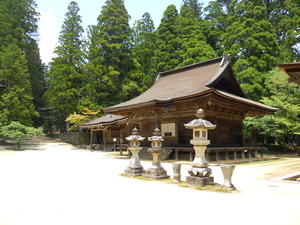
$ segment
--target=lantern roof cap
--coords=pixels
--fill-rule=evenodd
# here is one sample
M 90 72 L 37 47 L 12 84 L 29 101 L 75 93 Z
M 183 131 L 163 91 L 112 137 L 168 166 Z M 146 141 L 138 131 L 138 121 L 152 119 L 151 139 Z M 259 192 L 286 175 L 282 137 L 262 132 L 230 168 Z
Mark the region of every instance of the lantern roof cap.
M 134 128 L 132 132 L 132 135 L 128 136 L 130 137 L 125 137 L 127 141 L 137 140 L 138 141 L 142 141 L 146 138 L 144 137 L 142 137 L 140 136 L 137 128 Z
M 196 117 L 199 119 L 195 119 L 184 125 L 187 129 L 195 129 L 199 128 L 206 129 L 215 129 L 216 125 L 215 125 L 208 121 L 203 119 L 205 117 L 204 110 L 200 108 L 201 109 L 197 110 Z
M 159 142 L 164 141 L 163 137 L 161 135 L 159 128 L 156 128 L 153 133 L 153 136 L 149 137 L 148 138 L 149 141 Z

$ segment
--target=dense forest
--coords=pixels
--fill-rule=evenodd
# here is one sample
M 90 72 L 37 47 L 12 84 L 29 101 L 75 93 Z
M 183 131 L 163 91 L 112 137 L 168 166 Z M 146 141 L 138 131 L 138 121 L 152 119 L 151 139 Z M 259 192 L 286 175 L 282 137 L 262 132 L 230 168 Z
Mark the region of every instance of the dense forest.
M 245 136 L 258 135 L 263 141 L 274 140 L 279 143 L 293 143 L 296 135 L 300 133 L 300 98 L 297 84 L 287 82 L 287 76 L 278 69 L 276 64 L 300 61 L 300 0 L 213 0 L 205 7 L 197 0 L 183 0 L 179 9 L 174 5 L 169 5 L 165 10 L 159 26 L 155 27 L 150 14 L 145 12 L 142 18 L 130 26 L 130 16 L 125 7 L 124 0 L 107 0 L 99 11 L 99 15 L 94 25 L 90 25 L 86 31 L 83 30 L 79 6 L 74 0 L 68 5 L 59 36 L 58 44 L 54 51 L 55 55 L 49 66 L 41 62 L 38 45 L 38 26 L 39 14 L 36 10 L 37 6 L 34 0 L 0 0 L 0 85 L 5 88 L 0 94 L 0 126 L 7 125 L 16 120 L 26 126 L 65 127 L 65 121 L 70 115 L 79 120 L 101 115 L 101 109 L 135 97 L 147 90 L 154 82 L 159 72 L 168 70 L 229 54 L 234 72 L 243 90 L 250 99 L 261 102 L 267 105 L 279 108 L 275 115 L 245 119 Z

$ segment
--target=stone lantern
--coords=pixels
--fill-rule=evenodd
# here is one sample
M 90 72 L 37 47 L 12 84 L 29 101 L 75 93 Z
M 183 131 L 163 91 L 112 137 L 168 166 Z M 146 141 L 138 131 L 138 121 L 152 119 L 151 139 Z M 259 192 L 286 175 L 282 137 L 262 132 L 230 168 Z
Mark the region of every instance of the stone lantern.
M 164 139 L 160 135 L 160 131 L 157 127 L 153 132 L 153 136 L 152 137 L 148 137 L 148 140 L 151 141 L 151 148 L 148 149 L 147 152 L 151 153 L 153 157 L 153 161 L 151 166 L 150 167 L 143 176 L 146 177 L 156 179 L 166 179 L 170 177 L 162 166 L 161 166 L 159 157 L 165 150 L 161 148 L 162 141 L 164 141 Z
M 208 129 L 215 129 L 216 125 L 214 125 L 208 121 L 203 119 L 205 117 L 203 108 L 197 111 L 196 117 L 199 119 L 195 119 L 184 125 L 188 129 L 193 129 L 193 139 L 189 142 L 194 145 L 195 153 L 195 157 L 191 165 L 193 167 L 187 171 L 191 176 L 186 176 L 186 182 L 192 185 L 203 186 L 213 183 L 213 177 L 209 176 L 213 173 L 210 168 L 208 168 L 209 164 L 205 156 L 206 149 L 208 144 L 210 144 L 210 140 L 208 140 Z
M 136 176 L 141 176 L 144 172 L 143 168 L 140 163 L 140 160 L 138 154 L 142 147 L 138 147 L 140 146 L 140 141 L 142 141 L 146 138 L 145 137 L 141 137 L 138 132 L 137 128 L 134 128 L 131 135 L 128 137 L 126 137 L 126 140 L 130 142 L 128 149 L 131 151 L 132 155 L 130 160 L 130 164 L 125 171 L 125 174 Z

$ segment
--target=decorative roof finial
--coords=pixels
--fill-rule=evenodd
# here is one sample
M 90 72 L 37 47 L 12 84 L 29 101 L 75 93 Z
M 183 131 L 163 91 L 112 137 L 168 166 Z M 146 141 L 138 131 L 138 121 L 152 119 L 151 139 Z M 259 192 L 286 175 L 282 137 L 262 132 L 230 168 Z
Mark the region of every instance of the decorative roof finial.
M 204 111 L 201 107 L 198 111 L 197 109 L 197 113 L 195 114 L 198 119 L 203 119 L 205 116 Z
M 153 133 L 154 136 L 160 136 L 161 132 L 160 134 L 160 131 L 158 127 L 156 127 Z

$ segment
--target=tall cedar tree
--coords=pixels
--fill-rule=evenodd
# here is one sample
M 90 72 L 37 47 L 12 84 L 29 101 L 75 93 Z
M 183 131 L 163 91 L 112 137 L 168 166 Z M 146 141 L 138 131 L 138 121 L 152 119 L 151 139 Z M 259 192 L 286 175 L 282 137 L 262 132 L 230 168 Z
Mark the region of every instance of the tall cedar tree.
M 151 86 L 152 86 L 155 81 L 157 75 L 155 55 L 154 52 L 156 49 L 156 32 L 154 24 L 150 14 L 145 12 L 141 20 L 136 21 L 134 25 L 133 31 L 134 35 L 133 39 L 134 39 L 133 57 L 137 60 L 139 69 L 144 75 L 143 85 L 140 85 L 144 88 L 143 92 Z
M 30 76 L 29 80 L 30 80 L 32 88 L 33 94 L 33 100 L 36 107 L 44 105 L 41 99 L 45 86 L 44 72 L 45 68 L 41 61 L 40 56 L 39 50 L 37 42 L 38 34 L 38 28 L 37 24 L 39 15 L 35 10 L 37 6 L 34 0 L 2 0 L 0 3 L 0 40 L 2 46 L 7 46 L 11 43 L 16 43 L 25 55 L 27 61 L 27 65 Z
M 43 67 L 41 63 L 39 51 L 36 39 L 38 38 L 37 23 L 39 15 L 35 10 L 36 6 L 35 1 L 31 0 L 12 0 L 8 1 L 0 1 L 0 51 L 2 62 L 0 65 L 1 74 L 0 83 L 6 83 L 8 86 L 2 97 L 6 99 L 2 103 L 2 107 L 5 107 L 2 118 L 5 123 L 14 120 L 18 120 L 26 125 L 32 125 L 32 120 L 36 118 L 37 114 L 32 107 L 32 103 L 35 103 L 36 107 L 42 105 L 41 100 L 41 96 L 44 89 L 44 80 Z M 21 73 L 25 75 L 24 87 L 11 81 L 14 80 L 21 80 L 18 78 L 14 78 L 21 76 Z M 15 96 L 14 102 L 15 108 L 6 105 L 13 97 Z M 8 63 L 12 63 L 11 58 L 15 57 L 14 65 L 10 68 Z M 17 110 L 28 107 L 29 108 L 22 113 Z M 18 90 L 18 88 L 26 88 L 28 91 Z M 15 64 L 19 61 L 19 65 Z M 23 92 L 24 97 L 21 96 Z M 7 52 L 11 50 L 11 53 Z M 7 60 L 4 56 L 7 56 Z M 28 114 L 29 111 L 31 115 Z
M 230 5 L 231 16 L 229 18 L 229 25 L 222 37 L 223 40 L 221 44 L 224 46 L 225 54 L 231 53 L 233 61 L 233 68 L 241 85 L 242 88 L 251 99 L 258 101 L 265 93 L 264 84 L 265 78 L 265 74 L 272 69 L 276 65 L 279 48 L 278 44 L 276 41 L 276 35 L 272 25 L 267 19 L 266 8 L 265 4 L 258 0 L 253 1 L 245 0 L 235 0 Z
M 159 72 L 173 69 L 177 67 L 180 63 L 182 59 L 180 55 L 181 45 L 181 41 L 179 35 L 179 28 L 178 24 L 179 24 L 178 12 L 175 5 L 169 5 L 164 12 L 163 17 L 159 26 L 157 30 L 157 48 L 158 48 L 155 52 L 155 57 L 158 62 L 157 69 Z
M 202 16 L 203 12 L 202 9 L 203 3 L 201 3 L 197 0 L 183 0 L 182 6 L 184 6 L 188 8 L 189 8 L 192 17 L 198 19 L 196 20 L 200 21 L 202 20 Z
M 281 52 L 279 58 L 279 62 L 292 62 L 295 60 L 300 61 L 300 45 L 299 47 L 300 39 L 300 31 L 299 27 L 300 21 L 300 0 L 280 0 L 274 1 L 266 0 L 265 2 L 267 7 L 268 17 L 274 28 L 276 30 L 277 40 L 281 48 Z
M 211 1 L 205 9 L 205 16 L 203 20 L 201 22 L 203 33 L 207 39 L 207 43 L 217 52 L 218 56 L 219 56 L 223 55 L 223 51 L 222 46 L 219 45 L 222 39 L 221 38 L 222 36 L 225 32 L 227 26 L 227 22 L 228 16 L 226 11 L 223 10 L 225 9 L 222 5 L 222 4 L 216 1 Z
M 94 26 L 93 31 L 93 35 L 97 35 L 92 38 L 98 49 L 98 55 L 94 55 L 94 57 L 99 57 L 101 53 L 101 65 L 105 66 L 106 70 L 102 75 L 106 83 L 110 86 L 104 90 L 108 93 L 104 104 L 112 105 L 127 99 L 130 91 L 139 88 L 135 82 L 131 82 L 130 72 L 134 67 L 134 61 L 131 55 L 130 48 L 131 50 L 131 35 L 132 31 L 129 25 L 129 21 L 130 17 L 125 7 L 123 0 L 107 0 L 105 4 L 102 8 L 101 14 L 99 16 L 97 26 Z
M 109 73 L 108 69 L 112 69 L 104 65 L 103 50 L 102 46 L 99 42 L 99 39 L 97 26 L 89 26 L 87 30 L 87 62 L 85 65 L 86 81 L 82 89 L 82 94 L 81 105 L 89 105 L 88 109 L 94 109 L 101 108 L 101 106 L 106 106 L 110 105 L 108 101 L 111 89 L 115 89 L 116 88 L 110 76 L 108 75 Z
M 182 45 L 181 48 L 181 56 L 183 59 L 179 66 L 184 66 L 214 58 L 217 56 L 216 53 L 209 44 L 206 43 L 206 39 L 201 30 L 199 19 L 195 16 L 193 12 L 196 8 L 192 8 L 186 3 L 184 3 L 181 8 L 181 11 L 179 17 L 180 37 Z M 196 10 L 199 11 L 201 10 Z
M 45 97 L 50 106 L 54 107 L 55 109 L 63 118 L 60 119 L 64 120 L 69 115 L 77 111 L 78 109 L 81 96 L 80 90 L 85 79 L 83 71 L 84 56 L 82 52 L 83 48 L 83 37 L 82 39 L 83 30 L 81 23 L 81 16 L 78 14 L 79 8 L 76 2 L 72 1 L 68 7 L 59 37 L 59 43 L 54 52 L 56 56 L 50 64 L 50 71 L 48 72 L 49 80 L 49 87 L 45 95 Z
M 33 122 L 33 118 L 38 115 L 34 108 L 31 86 L 29 79 L 30 77 L 27 66 L 27 62 L 24 55 L 21 50 L 16 44 L 12 43 L 2 49 L 0 56 L 0 81 L 5 81 L 7 86 L 3 92 L 0 92 L 0 124 L 4 125 L 8 125 L 13 121 L 17 121 L 21 123 L 26 126 L 32 126 Z

